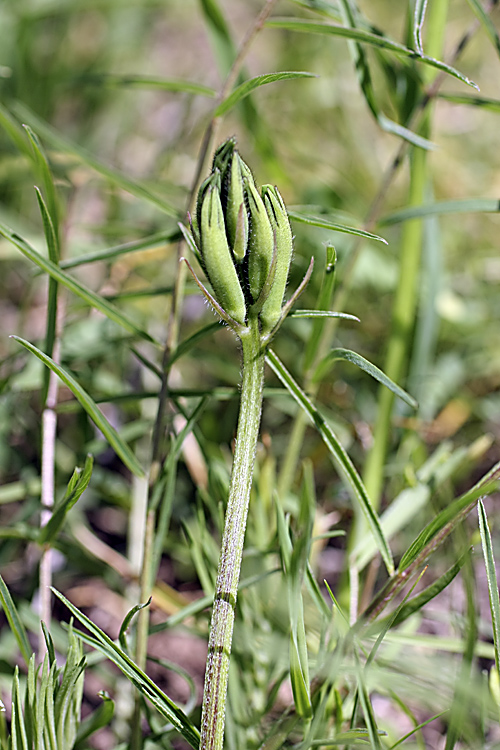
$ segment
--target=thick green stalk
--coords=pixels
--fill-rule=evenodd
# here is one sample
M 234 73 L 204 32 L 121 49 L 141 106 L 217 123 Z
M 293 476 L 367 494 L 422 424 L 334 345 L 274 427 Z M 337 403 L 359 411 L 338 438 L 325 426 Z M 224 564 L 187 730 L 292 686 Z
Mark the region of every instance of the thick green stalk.
M 228 673 L 236 602 L 256 449 L 261 417 L 264 364 L 264 351 L 261 344 L 257 317 L 250 319 L 248 328 L 239 334 L 242 347 L 242 388 L 236 442 L 222 544 L 212 614 L 204 689 L 201 728 L 200 750 L 222 750 L 223 745 Z

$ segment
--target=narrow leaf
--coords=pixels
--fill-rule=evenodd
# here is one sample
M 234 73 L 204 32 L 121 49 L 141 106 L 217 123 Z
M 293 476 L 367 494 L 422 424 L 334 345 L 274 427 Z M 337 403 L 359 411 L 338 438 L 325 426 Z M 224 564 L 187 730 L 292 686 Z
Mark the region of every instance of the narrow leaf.
M 343 480 L 365 515 L 374 536 L 377 542 L 377 546 L 390 576 L 394 571 L 394 566 L 390 549 L 381 527 L 379 519 L 373 507 L 361 478 L 348 455 L 343 448 L 324 418 L 305 393 L 296 382 L 273 351 L 269 350 L 266 359 L 267 363 L 296 401 L 311 419 L 329 450 Z
M 57 149 L 72 156 L 114 184 L 138 198 L 145 200 L 154 205 L 168 215 L 177 218 L 179 213 L 174 207 L 167 203 L 163 197 L 151 191 L 148 186 L 139 181 L 131 179 L 116 169 L 105 164 L 81 147 L 60 135 L 57 131 L 37 116 L 27 106 L 17 102 L 14 106 L 15 113 L 23 120 L 29 123 L 45 141 Z
M 431 543 L 440 533 L 442 539 L 445 532 L 451 530 L 473 506 L 479 497 L 491 494 L 498 486 L 500 478 L 500 461 L 469 490 L 446 507 L 425 527 L 401 558 L 398 570 L 399 574 L 405 571 L 416 559 L 424 554 L 428 555 L 435 549 Z
M 83 469 L 75 469 L 72 479 L 77 480 L 70 483 L 63 498 L 56 506 L 51 517 L 46 525 L 41 528 L 39 536 L 39 545 L 51 544 L 57 536 L 65 521 L 68 512 L 76 503 L 87 488 L 92 475 L 93 463 L 93 457 L 88 455 Z
M 96 308 L 111 320 L 132 333 L 152 343 L 157 343 L 147 332 L 141 329 L 120 312 L 117 308 L 65 273 L 55 264 L 41 255 L 28 243 L 5 225 L 0 224 L 0 234 L 14 244 L 25 256 L 62 285 L 77 295 L 91 306 Z
M 75 744 L 73 750 L 81 750 L 79 749 L 88 746 L 83 742 L 98 730 L 109 725 L 114 715 L 114 702 L 108 695 L 101 691 L 99 694 L 102 700 L 101 705 L 81 722 L 78 727 Z
M 217 92 L 212 88 L 193 82 L 177 79 L 166 79 L 155 77 L 135 75 L 120 75 L 103 73 L 98 75 L 84 76 L 79 80 L 84 84 L 94 84 L 99 86 L 118 87 L 150 88 L 173 92 L 196 94 L 214 98 Z
M 483 502 L 480 500 L 478 504 L 479 527 L 481 536 L 481 540 L 488 584 L 490 607 L 492 622 L 493 638 L 495 654 L 495 661 L 497 672 L 500 672 L 500 605 L 498 585 L 490 531 L 488 526 L 487 517 Z
M 348 234 L 358 236 L 388 244 L 386 240 L 379 236 L 363 230 L 336 223 L 328 219 L 318 216 L 310 215 L 288 210 L 289 219 L 308 225 Z
M 32 652 L 25 628 L 21 621 L 16 607 L 13 601 L 7 586 L 0 575 L 0 602 L 3 608 L 10 627 L 15 637 L 22 655 L 27 665 L 29 664 Z
M 322 361 L 319 365 L 312 380 L 316 381 L 321 380 L 334 362 L 340 360 L 345 360 L 357 366 L 386 387 L 407 404 L 413 408 L 417 408 L 418 405 L 415 399 L 395 383 L 380 369 L 357 353 L 347 349 L 339 348 L 332 350 Z
M 113 642 L 109 637 L 57 590 L 52 589 L 53 593 L 66 605 L 71 612 L 87 629 L 93 637 L 87 636 L 83 633 L 78 633 L 79 637 L 85 642 L 89 643 L 113 661 L 142 694 L 150 700 L 157 709 L 174 727 L 194 749 L 198 750 L 199 742 L 199 732 L 180 708 L 164 694 L 156 684 L 141 670 L 137 666 L 122 649 Z
M 491 98 L 472 96 L 474 95 L 460 95 L 445 93 L 437 93 L 439 98 L 449 102 L 482 108 L 496 112 L 500 111 L 500 100 Z
M 338 36 L 374 46 L 417 61 L 435 68 L 444 72 L 479 90 L 475 83 L 452 67 L 441 61 L 420 54 L 414 50 L 410 49 L 399 43 L 393 41 L 386 37 L 363 30 L 350 28 L 340 25 L 300 19 L 276 18 L 266 22 L 267 27 L 284 29 L 293 31 Z
M 231 109 L 240 101 L 249 95 L 253 90 L 264 85 L 278 81 L 302 78 L 313 78 L 317 77 L 314 73 L 295 71 L 283 71 L 270 74 L 265 74 L 255 77 L 244 82 L 237 86 L 221 104 L 215 110 L 214 116 L 219 117 L 227 113 Z
M 61 261 L 60 268 L 67 269 L 91 263 L 110 259 L 121 256 L 125 254 L 151 248 L 160 245 L 169 244 L 178 241 L 181 236 L 181 232 L 177 229 L 165 231 L 136 240 L 100 250 L 67 259 Z
M 494 23 L 489 15 L 485 10 L 479 0 L 467 0 L 470 6 L 484 28 L 490 40 L 496 49 L 498 55 L 500 55 L 500 38 Z
M 410 207 L 394 212 L 383 217 L 379 221 L 380 226 L 388 226 L 402 222 L 411 219 L 422 218 L 428 216 L 460 213 L 487 212 L 495 213 L 500 212 L 500 201 L 494 199 L 472 198 L 463 200 L 435 202 L 431 204 Z
M 132 473 L 139 477 L 144 476 L 144 472 L 132 451 L 109 422 L 93 400 L 69 372 L 29 342 L 17 336 L 10 336 L 35 355 L 61 379 L 72 392 L 95 424 L 101 431 L 115 451 Z
M 338 318 L 360 322 L 360 319 L 356 316 L 345 313 L 326 310 L 315 310 L 301 309 L 290 313 L 289 318 Z

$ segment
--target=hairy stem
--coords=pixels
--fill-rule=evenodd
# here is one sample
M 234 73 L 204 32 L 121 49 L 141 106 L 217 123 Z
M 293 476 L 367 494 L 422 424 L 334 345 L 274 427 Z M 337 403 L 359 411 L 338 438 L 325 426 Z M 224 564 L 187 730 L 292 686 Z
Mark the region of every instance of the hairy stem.
M 261 416 L 264 361 L 264 352 L 261 345 L 257 318 L 251 318 L 247 329 L 240 335 L 242 347 L 242 388 L 236 442 L 222 544 L 212 614 L 203 699 L 200 750 L 222 750 L 223 744 L 228 675 L 235 609 L 255 456 Z

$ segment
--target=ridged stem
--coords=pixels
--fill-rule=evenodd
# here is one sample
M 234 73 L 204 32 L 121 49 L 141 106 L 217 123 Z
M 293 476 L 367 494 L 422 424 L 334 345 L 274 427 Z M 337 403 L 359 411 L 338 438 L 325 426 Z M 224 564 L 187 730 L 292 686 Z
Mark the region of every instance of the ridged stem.
M 211 621 L 202 710 L 200 750 L 222 750 L 223 745 L 228 676 L 235 610 L 255 457 L 261 417 L 264 364 L 264 352 L 261 343 L 257 317 L 250 320 L 248 328 L 240 335 L 242 350 L 242 380 L 240 409 L 228 500 Z

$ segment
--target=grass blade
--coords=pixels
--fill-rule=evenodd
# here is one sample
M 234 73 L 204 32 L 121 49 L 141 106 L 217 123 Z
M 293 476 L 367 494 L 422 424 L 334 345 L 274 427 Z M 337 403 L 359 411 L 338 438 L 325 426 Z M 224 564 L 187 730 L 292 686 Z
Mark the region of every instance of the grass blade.
M 219 117 L 230 111 L 236 104 L 249 95 L 258 87 L 279 81 L 303 78 L 313 78 L 318 77 L 314 74 L 309 72 L 295 71 L 283 71 L 270 74 L 265 74 L 257 76 L 246 81 L 237 86 L 219 106 L 215 110 L 214 116 Z
M 267 363 L 296 401 L 307 414 L 315 425 L 323 440 L 328 448 L 340 474 L 355 500 L 358 502 L 365 516 L 377 543 L 377 547 L 382 557 L 390 576 L 394 571 L 394 566 L 390 549 L 381 527 L 379 518 L 373 507 L 361 478 L 348 455 L 323 417 L 281 362 L 274 352 L 270 350 L 266 357 Z
M 500 201 L 493 199 L 472 198 L 461 200 L 436 202 L 425 205 L 413 206 L 391 213 L 379 220 L 380 226 L 390 226 L 407 220 L 435 215 L 462 213 L 485 212 L 497 213 L 500 212 Z
M 500 477 L 500 461 L 480 480 L 469 490 L 441 511 L 422 531 L 401 558 L 398 570 L 400 573 L 406 570 L 426 549 L 427 555 L 433 551 L 433 547 L 428 545 L 439 533 L 446 529 L 451 530 L 462 518 L 464 513 L 468 513 L 470 509 L 478 498 L 487 495 L 496 490 Z
M 79 80 L 79 83 L 90 85 L 94 84 L 98 86 L 115 87 L 126 87 L 159 89 L 165 91 L 195 94 L 214 98 L 217 92 L 212 88 L 193 82 L 177 79 L 165 79 L 156 77 L 135 75 L 120 75 L 103 73 L 98 75 L 85 76 Z
M 338 36 L 374 46 L 414 60 L 430 66 L 442 71 L 470 86 L 479 90 L 476 84 L 457 70 L 443 62 L 420 54 L 402 44 L 395 42 L 384 36 L 379 35 L 360 29 L 354 29 L 337 24 L 325 23 L 303 19 L 276 18 L 266 22 L 266 27 L 283 29 L 293 31 Z
M 53 147 L 72 156 L 102 176 L 110 182 L 133 195 L 154 205 L 169 216 L 179 219 L 179 213 L 176 208 L 166 202 L 164 198 L 154 193 L 145 185 L 141 182 L 131 179 L 118 170 L 105 164 L 81 147 L 60 135 L 58 132 L 32 112 L 29 108 L 20 103 L 16 103 L 14 107 L 15 112 L 21 119 L 26 121 Z
M 378 241 L 387 244 L 387 242 L 384 238 L 369 232 L 337 223 L 325 218 L 307 214 L 303 214 L 296 211 L 289 210 L 288 215 L 291 220 L 308 225 L 331 230 L 362 237 L 368 239 Z
M 157 343 L 147 332 L 143 330 L 121 313 L 118 309 L 98 295 L 65 273 L 55 264 L 41 255 L 25 240 L 3 224 L 0 224 L 0 234 L 11 242 L 30 260 L 47 273 L 55 280 L 78 296 L 90 305 L 98 310 L 111 320 L 132 333 L 152 343 Z
M 55 362 L 43 352 L 27 341 L 17 336 L 11 336 L 18 342 L 36 356 L 48 367 L 67 385 L 95 424 L 101 431 L 115 451 L 132 473 L 139 477 L 144 476 L 144 472 L 132 451 L 109 422 L 89 395 L 67 370 Z
M 381 370 L 362 356 L 351 350 L 340 348 L 335 348 L 321 361 L 314 375 L 313 380 L 321 380 L 334 362 L 340 360 L 348 361 L 367 373 L 376 380 L 385 386 L 399 398 L 414 409 L 418 407 L 416 400 L 409 394 L 394 382 Z
M 73 615 L 77 619 L 86 627 L 93 637 L 91 638 L 82 633 L 77 633 L 83 640 L 89 643 L 114 662 L 143 695 L 149 699 L 157 709 L 174 727 L 194 749 L 198 750 L 199 740 L 199 734 L 196 728 L 180 708 L 164 694 L 152 680 L 141 670 L 135 664 L 122 649 L 117 646 L 109 637 L 57 590 L 52 589 L 53 593 L 66 605 Z
M 500 605 L 498 585 L 490 531 L 488 525 L 486 512 L 481 499 L 478 504 L 479 526 L 488 585 L 489 596 L 492 624 L 496 669 L 500 674 Z
M 27 665 L 29 665 L 30 659 L 32 654 L 32 650 L 24 626 L 21 621 L 16 607 L 13 601 L 7 586 L 0 575 L 0 602 L 3 608 L 10 627 L 15 637 L 22 655 Z
M 76 468 L 69 483 L 65 494 L 61 501 L 55 506 L 53 513 L 47 524 L 40 529 L 39 544 L 43 545 L 46 544 L 50 545 L 56 537 L 65 521 L 67 513 L 76 503 L 87 488 L 92 475 L 93 463 L 93 457 L 88 455 L 83 469 Z

